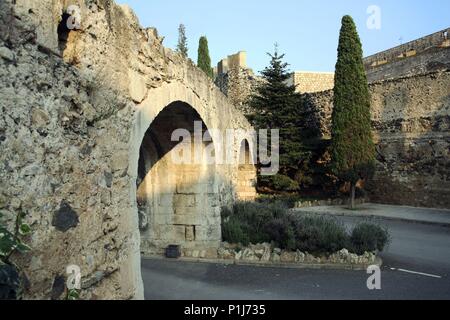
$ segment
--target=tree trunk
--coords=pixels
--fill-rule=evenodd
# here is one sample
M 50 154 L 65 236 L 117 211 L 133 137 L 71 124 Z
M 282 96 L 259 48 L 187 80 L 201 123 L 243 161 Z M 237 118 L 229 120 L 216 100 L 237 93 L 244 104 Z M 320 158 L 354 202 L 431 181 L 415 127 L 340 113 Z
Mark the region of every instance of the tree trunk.
M 353 210 L 355 209 L 355 199 L 356 185 L 355 183 L 351 183 L 351 187 L 350 204 L 350 209 Z

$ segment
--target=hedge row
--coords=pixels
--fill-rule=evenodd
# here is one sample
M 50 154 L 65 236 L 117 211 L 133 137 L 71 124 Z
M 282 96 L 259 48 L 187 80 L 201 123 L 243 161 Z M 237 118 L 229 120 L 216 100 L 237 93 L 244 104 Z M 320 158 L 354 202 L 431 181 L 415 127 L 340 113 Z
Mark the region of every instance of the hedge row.
M 345 248 L 354 253 L 361 254 L 368 252 L 382 251 L 389 242 L 389 231 L 375 224 L 367 223 L 358 224 L 349 234 L 343 224 L 333 217 L 298 214 L 289 212 L 285 204 L 278 202 L 272 204 L 247 202 L 237 202 L 231 210 L 227 208 L 222 208 L 222 239 L 230 243 L 240 243 L 245 246 L 251 243 L 273 242 L 278 248 L 289 250 L 298 250 L 315 254 L 331 254 Z

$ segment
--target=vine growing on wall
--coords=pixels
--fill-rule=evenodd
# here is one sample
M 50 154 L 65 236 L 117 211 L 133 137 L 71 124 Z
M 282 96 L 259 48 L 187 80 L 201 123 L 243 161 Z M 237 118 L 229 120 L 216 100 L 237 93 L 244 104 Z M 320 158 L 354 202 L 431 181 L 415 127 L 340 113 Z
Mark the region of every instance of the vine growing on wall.
M 31 227 L 27 224 L 23 222 L 25 215 L 24 211 L 17 214 L 13 232 L 9 231 L 3 220 L 3 216 L 0 211 L 0 281 L 0 298 L 7 299 L 18 299 L 21 297 L 22 289 L 22 283 L 20 275 L 21 269 L 10 260 L 14 253 L 24 253 L 30 251 L 31 249 L 22 239 L 27 236 L 31 233 Z

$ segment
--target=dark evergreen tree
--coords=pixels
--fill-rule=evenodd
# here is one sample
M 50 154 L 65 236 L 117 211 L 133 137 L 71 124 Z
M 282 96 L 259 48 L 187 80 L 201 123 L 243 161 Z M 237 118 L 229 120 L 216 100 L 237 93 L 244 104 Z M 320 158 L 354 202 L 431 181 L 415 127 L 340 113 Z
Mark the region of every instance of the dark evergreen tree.
M 304 170 L 305 164 L 309 163 L 310 152 L 306 150 L 302 142 L 303 135 L 301 131 L 303 118 L 301 105 L 302 101 L 300 96 L 297 94 L 294 86 L 290 86 L 286 83 L 290 76 L 287 68 L 288 64 L 283 62 L 284 54 L 280 55 L 276 46 L 274 54 L 268 54 L 271 58 L 270 65 L 261 72 L 263 80 L 257 89 L 255 94 L 251 96 L 249 103 L 250 108 L 254 111 L 249 117 L 249 119 L 257 129 L 280 129 L 280 145 L 279 149 L 280 157 L 280 175 L 271 178 L 263 176 L 260 180 L 263 184 L 272 182 L 272 185 L 287 185 L 290 192 L 295 189 L 293 184 L 287 183 L 286 176 L 297 184 L 296 190 L 299 184 L 304 184 L 306 176 L 298 173 Z
M 350 205 L 354 209 L 355 190 L 357 182 L 361 179 L 368 179 L 374 170 L 375 148 L 372 140 L 370 110 L 370 97 L 367 80 L 363 63 L 363 57 L 362 46 L 353 19 L 349 16 L 344 16 L 340 33 L 338 51 L 338 56 L 335 73 L 334 102 L 334 107 L 332 115 L 332 137 L 331 150 L 332 166 L 335 173 L 342 181 L 350 183 L 351 188 Z
M 188 52 L 187 41 L 186 32 L 184 24 L 180 24 L 178 30 L 179 34 L 178 38 L 178 42 L 176 51 L 182 54 L 183 57 L 187 58 L 188 56 Z
M 198 56 L 197 66 L 201 69 L 209 76 L 213 79 L 213 70 L 211 67 L 211 60 L 209 55 L 208 42 L 207 37 L 203 36 L 199 39 Z

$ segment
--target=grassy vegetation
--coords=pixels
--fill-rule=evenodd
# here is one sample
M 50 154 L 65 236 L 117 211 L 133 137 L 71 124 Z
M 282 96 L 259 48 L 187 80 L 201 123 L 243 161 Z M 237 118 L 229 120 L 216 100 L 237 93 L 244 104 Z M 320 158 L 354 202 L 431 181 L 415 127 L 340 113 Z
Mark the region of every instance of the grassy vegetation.
M 349 234 L 345 228 L 336 218 L 332 217 L 299 214 L 289 212 L 286 203 L 279 201 L 270 203 L 264 202 L 263 203 L 243 202 L 236 203 L 231 210 L 226 208 L 222 209 L 222 239 L 230 243 L 240 243 L 245 246 L 251 243 L 255 244 L 265 242 L 271 242 L 281 249 L 292 250 L 298 250 L 315 254 L 331 254 L 345 248 L 354 253 L 361 254 L 367 252 L 382 251 L 390 239 L 388 231 L 374 224 L 365 223 L 355 227 Z

